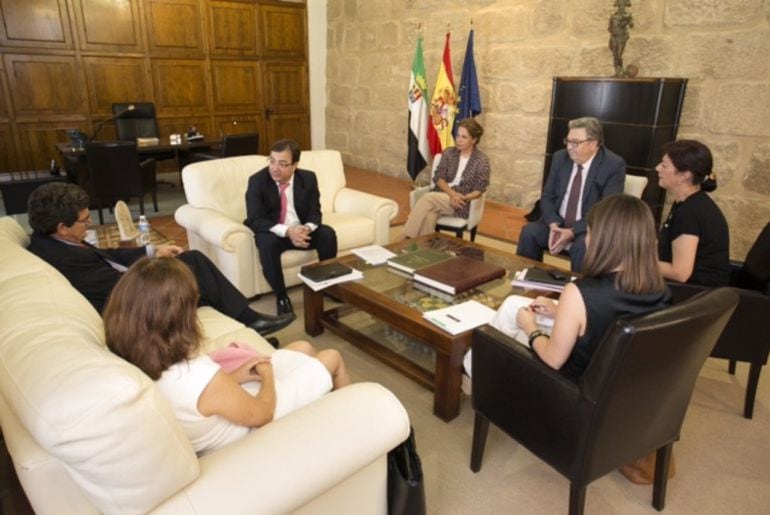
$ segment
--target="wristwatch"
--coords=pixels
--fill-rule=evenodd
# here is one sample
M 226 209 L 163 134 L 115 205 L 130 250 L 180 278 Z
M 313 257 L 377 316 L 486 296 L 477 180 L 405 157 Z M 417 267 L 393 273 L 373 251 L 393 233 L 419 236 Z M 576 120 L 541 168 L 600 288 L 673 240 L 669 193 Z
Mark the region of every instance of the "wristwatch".
M 545 332 L 539 329 L 536 330 L 529 334 L 528 339 L 528 344 L 531 349 L 536 338 L 537 338 L 541 336 L 549 336 Z

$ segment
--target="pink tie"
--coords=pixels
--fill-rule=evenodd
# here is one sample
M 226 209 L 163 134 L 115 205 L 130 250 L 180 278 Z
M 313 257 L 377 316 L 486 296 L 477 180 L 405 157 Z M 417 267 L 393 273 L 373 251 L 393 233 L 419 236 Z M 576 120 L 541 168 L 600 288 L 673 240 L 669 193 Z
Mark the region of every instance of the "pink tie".
M 280 200 L 281 202 L 279 218 L 279 223 L 282 224 L 285 222 L 287 210 L 287 203 L 286 190 L 290 183 L 279 183 Z

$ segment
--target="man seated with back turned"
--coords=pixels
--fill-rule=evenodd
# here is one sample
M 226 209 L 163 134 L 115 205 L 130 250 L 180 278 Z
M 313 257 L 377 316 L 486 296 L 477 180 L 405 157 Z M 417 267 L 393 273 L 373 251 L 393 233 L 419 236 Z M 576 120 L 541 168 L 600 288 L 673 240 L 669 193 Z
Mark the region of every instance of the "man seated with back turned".
M 176 257 L 190 268 L 198 283 L 200 291 L 199 305 L 208 305 L 250 327 L 263 335 L 279 330 L 292 322 L 295 317 L 289 316 L 274 317 L 256 312 L 249 308 L 247 299 L 234 287 L 205 255 L 195 250 L 186 251 L 176 245 L 162 245 L 131 248 L 99 249 L 84 241 L 88 227 L 91 222 L 88 194 L 80 187 L 71 183 L 51 182 L 34 189 L 28 200 L 29 223 L 33 230 L 28 250 L 45 260 L 65 276 L 76 289 L 101 313 L 111 291 L 125 270 L 135 261 L 144 256 Z
M 316 249 L 320 261 L 337 257 L 337 239 L 334 229 L 323 224 L 318 184 L 315 172 L 298 169 L 300 149 L 296 140 L 282 139 L 273 144 L 267 166 L 250 177 L 246 194 L 247 219 L 243 221 L 254 233 L 263 274 L 275 294 L 278 314 L 293 313 L 293 307 L 287 294 L 281 262 L 281 254 L 288 249 Z
M 568 248 L 572 272 L 581 272 L 585 251 L 586 215 L 594 204 L 606 197 L 623 192 L 625 180 L 625 160 L 603 146 L 603 130 L 599 121 L 591 116 L 571 120 L 568 124 L 568 134 L 564 141 L 566 148 L 554 153 L 549 172 L 540 202 L 542 213 L 541 218 L 524 226 L 517 244 L 517 255 L 541 261 L 545 248 L 555 255 Z

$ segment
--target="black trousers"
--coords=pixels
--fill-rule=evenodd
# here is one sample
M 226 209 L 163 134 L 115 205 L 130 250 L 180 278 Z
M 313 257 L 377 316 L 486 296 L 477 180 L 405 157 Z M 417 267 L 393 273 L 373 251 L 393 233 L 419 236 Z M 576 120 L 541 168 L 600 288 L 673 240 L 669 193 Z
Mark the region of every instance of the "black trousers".
M 189 267 L 197 281 L 200 292 L 199 306 L 209 306 L 226 315 L 236 319 L 248 308 L 248 301 L 234 285 L 223 275 L 212 261 L 200 251 L 190 250 L 180 254 L 176 257 Z
M 270 285 L 277 298 L 286 294 L 286 289 L 281 262 L 281 254 L 287 250 L 308 250 L 298 248 L 293 245 L 288 237 L 281 238 L 268 231 L 261 231 L 256 233 L 255 238 L 264 277 Z M 329 226 L 321 224 L 311 233 L 310 248 L 316 250 L 321 261 L 337 257 L 337 240 L 335 231 Z

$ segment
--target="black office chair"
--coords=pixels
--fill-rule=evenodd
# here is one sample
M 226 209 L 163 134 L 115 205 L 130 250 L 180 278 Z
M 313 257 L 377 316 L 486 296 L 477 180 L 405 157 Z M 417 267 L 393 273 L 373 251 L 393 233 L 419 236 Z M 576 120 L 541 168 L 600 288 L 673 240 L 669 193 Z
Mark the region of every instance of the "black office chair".
M 113 116 L 120 115 L 114 120 L 118 139 L 122 141 L 134 141 L 138 138 L 154 137 L 159 138 L 159 132 L 154 104 L 149 102 L 128 102 L 126 103 L 113 103 L 112 108 Z
M 730 285 L 736 287 L 740 297 L 739 304 L 711 353 L 711 357 L 729 359 L 728 373 L 735 374 L 737 361 L 746 362 L 750 364 L 744 404 L 744 417 L 748 419 L 752 418 L 758 384 L 762 368 L 767 362 L 770 351 L 770 336 L 763 323 L 770 312 L 770 222 L 760 233 L 747 255 L 745 262 L 733 262 Z M 669 286 L 672 292 L 673 303 L 678 303 L 706 289 L 705 287 L 671 282 Z
M 192 153 L 190 160 L 192 162 L 216 159 L 236 156 L 257 154 L 259 147 L 259 135 L 256 133 L 242 133 L 240 134 L 233 134 L 224 136 L 219 153 Z
M 104 224 L 102 210 L 105 206 L 110 208 L 118 200 L 126 201 L 131 197 L 139 197 L 140 207 L 140 213 L 144 215 L 144 194 L 151 192 L 155 211 L 158 212 L 157 195 L 157 187 L 155 171 L 155 160 L 151 158 L 140 162 L 135 142 L 121 141 L 118 142 L 97 142 L 87 143 L 85 148 L 89 171 L 94 193 L 94 199 L 98 212 L 100 224 Z
M 709 292 L 678 305 L 636 318 L 616 321 L 608 330 L 579 381 L 574 382 L 545 364 L 528 348 L 490 326 L 477 329 L 473 332 L 472 396 L 475 413 L 471 468 L 475 473 L 480 470 L 490 421 L 570 480 L 569 514 L 583 514 L 587 486 L 593 481 L 652 452 L 657 451 L 652 505 L 660 511 L 664 508 L 669 466 L 673 444 L 678 438 L 699 371 L 739 300 L 734 289 L 724 288 Z

